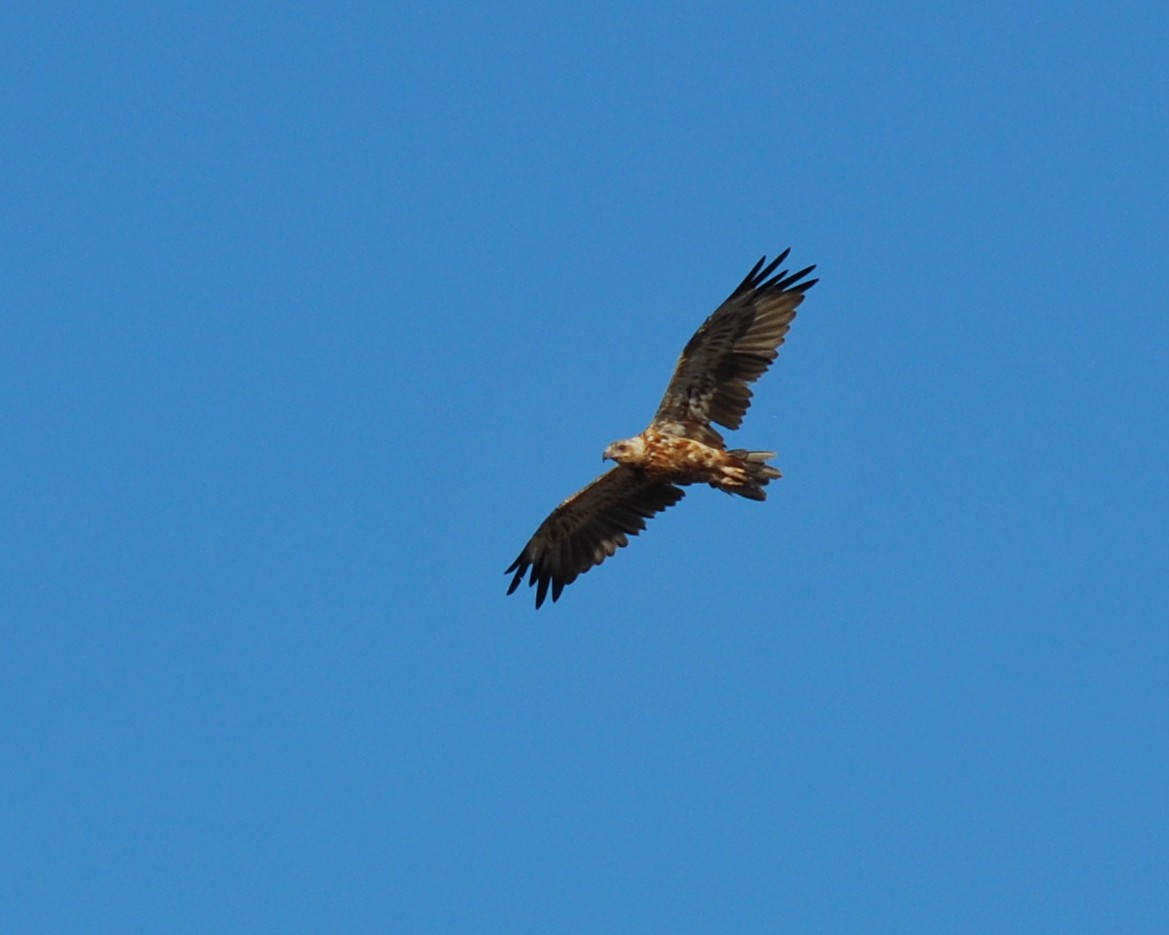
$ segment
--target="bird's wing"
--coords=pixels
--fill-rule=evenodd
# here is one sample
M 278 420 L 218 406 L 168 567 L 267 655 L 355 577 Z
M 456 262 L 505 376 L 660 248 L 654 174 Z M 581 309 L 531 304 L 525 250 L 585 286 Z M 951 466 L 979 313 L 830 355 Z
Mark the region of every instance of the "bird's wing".
M 628 537 L 644 529 L 646 519 L 678 502 L 686 493 L 680 487 L 647 478 L 644 473 L 624 465 L 618 465 L 561 503 L 540 526 L 505 574 L 515 573 L 507 594 L 515 592 L 530 567 L 529 585 L 537 586 L 536 608 L 542 605 L 551 585 L 552 601 L 556 601 L 565 586 L 628 543 Z
M 753 396 L 748 384 L 762 375 L 775 359 L 805 292 L 819 280 L 803 280 L 815 267 L 811 266 L 789 275 L 787 270 L 775 271 L 791 250 L 786 250 L 768 264 L 763 256 L 743 281 L 698 330 L 684 348 L 664 396 L 651 425 L 710 444 L 723 445 L 722 436 L 710 425 L 714 422 L 731 429 L 738 428 Z

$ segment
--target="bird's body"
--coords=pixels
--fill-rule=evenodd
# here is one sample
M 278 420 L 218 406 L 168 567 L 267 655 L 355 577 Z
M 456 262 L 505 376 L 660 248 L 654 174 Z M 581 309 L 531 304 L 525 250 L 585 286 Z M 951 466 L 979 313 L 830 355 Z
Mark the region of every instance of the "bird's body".
M 729 451 L 722 447 L 710 445 L 679 433 L 674 426 L 651 426 L 634 438 L 612 443 L 603 456 L 642 471 L 646 476 L 660 481 L 684 484 L 705 483 L 729 493 L 752 497 L 752 479 L 761 460 L 747 461 L 747 455 L 773 457 L 775 452 L 759 452 Z M 777 469 L 766 466 L 767 480 L 781 476 Z
M 555 602 L 566 585 L 613 553 L 646 526 L 645 520 L 682 499 L 684 486 L 703 482 L 723 491 L 756 500 L 766 499 L 764 487 L 781 473 L 766 462 L 775 452 L 728 449 L 712 422 L 733 429 L 738 428 L 752 396 L 748 384 L 758 378 L 776 357 L 804 294 L 817 280 L 804 280 L 814 266 L 790 275 L 785 271 L 772 274 L 789 252 L 785 251 L 768 265 L 763 257 L 726 301 L 710 316 L 685 346 L 655 417 L 641 434 L 610 444 L 603 454 L 617 466 L 560 504 L 542 524 L 506 573 L 515 573 L 507 593 L 515 591 L 530 567 L 529 584 L 537 586 L 536 607 L 540 607 L 550 589 Z

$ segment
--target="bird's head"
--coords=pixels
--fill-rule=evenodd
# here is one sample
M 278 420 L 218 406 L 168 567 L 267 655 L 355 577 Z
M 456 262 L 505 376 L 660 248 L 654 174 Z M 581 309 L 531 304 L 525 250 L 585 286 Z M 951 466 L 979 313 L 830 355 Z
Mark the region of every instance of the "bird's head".
M 603 460 L 610 460 L 622 464 L 637 465 L 643 462 L 645 454 L 645 441 L 640 435 L 632 438 L 613 442 L 605 450 L 603 454 Z

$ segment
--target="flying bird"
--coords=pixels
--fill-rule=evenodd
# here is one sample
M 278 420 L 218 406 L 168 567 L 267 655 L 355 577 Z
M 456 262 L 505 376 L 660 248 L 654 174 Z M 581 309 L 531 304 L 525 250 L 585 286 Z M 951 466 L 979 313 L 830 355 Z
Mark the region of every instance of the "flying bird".
M 790 247 L 769 263 L 765 255 L 685 345 L 662 400 L 649 426 L 637 436 L 609 444 L 602 455 L 616 466 L 561 503 L 540 526 L 505 574 L 515 573 L 507 593 L 514 593 L 530 568 L 529 586 L 536 586 L 536 609 L 550 592 L 554 603 L 577 577 L 614 554 L 645 527 L 646 520 L 683 499 L 685 485 L 700 483 L 756 501 L 766 499 L 765 486 L 782 473 L 767 463 L 776 452 L 727 449 L 723 437 L 711 423 L 737 430 L 753 396 L 748 384 L 759 378 L 776 358 L 805 292 L 819 280 L 805 278 L 815 267 L 811 266 L 791 274 L 777 269 L 790 253 Z

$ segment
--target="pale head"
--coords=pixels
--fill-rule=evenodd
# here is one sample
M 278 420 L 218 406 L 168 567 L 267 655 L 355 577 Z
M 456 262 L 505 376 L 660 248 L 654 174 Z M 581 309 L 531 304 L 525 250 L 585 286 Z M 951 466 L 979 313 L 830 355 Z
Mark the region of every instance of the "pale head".
M 644 438 L 640 435 L 631 438 L 614 442 L 607 447 L 603 454 L 603 460 L 612 460 L 618 463 L 632 465 L 639 465 L 644 462 L 646 453 L 646 443 Z

